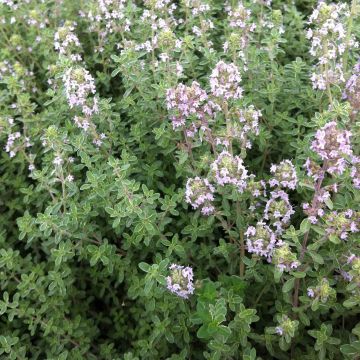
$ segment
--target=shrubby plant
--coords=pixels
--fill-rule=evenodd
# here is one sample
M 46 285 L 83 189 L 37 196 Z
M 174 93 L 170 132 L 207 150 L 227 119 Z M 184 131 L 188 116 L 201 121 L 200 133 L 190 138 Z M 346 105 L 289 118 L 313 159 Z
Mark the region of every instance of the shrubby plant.
M 0 58 L 0 169 L 0 359 L 360 359 L 360 206 L 359 111 L 360 107 L 359 52 L 359 2 L 296 1 L 144 0 L 34 1 L 0 0 L 1 43 Z

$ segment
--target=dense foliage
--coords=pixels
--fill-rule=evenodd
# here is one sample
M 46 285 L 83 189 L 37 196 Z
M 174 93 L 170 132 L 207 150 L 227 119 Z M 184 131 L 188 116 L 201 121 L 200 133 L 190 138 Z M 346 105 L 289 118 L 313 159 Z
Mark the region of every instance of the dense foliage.
M 0 359 L 247 359 L 360 359 L 360 112 L 360 63 L 357 65 L 360 5 L 358 1 L 329 3 L 312 0 L 229 0 L 0 0 Z

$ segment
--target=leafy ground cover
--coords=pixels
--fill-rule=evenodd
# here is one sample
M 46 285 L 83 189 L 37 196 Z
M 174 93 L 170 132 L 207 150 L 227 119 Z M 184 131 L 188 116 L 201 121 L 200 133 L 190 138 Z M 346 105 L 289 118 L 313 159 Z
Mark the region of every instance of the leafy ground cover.
M 251 1 L 193 0 L 0 0 L 0 359 L 172 359 L 310 359 L 360 359 L 360 155 L 360 123 L 359 2 L 318 2 L 314 0 L 255 0 Z

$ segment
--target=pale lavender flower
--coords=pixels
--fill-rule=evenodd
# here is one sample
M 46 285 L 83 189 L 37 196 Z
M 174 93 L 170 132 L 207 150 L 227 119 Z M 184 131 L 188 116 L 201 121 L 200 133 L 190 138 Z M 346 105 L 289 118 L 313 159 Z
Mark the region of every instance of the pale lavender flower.
M 277 229 L 277 232 L 281 233 L 283 229 L 283 225 L 288 223 L 290 221 L 290 217 L 295 213 L 289 201 L 288 194 L 282 190 L 278 190 L 270 193 L 271 197 L 267 202 L 265 208 L 264 215 L 264 219 L 270 220 Z
M 270 171 L 275 177 L 269 180 L 269 185 L 273 187 L 275 186 L 287 188 L 294 190 L 297 184 L 297 176 L 296 171 L 294 166 L 290 160 L 283 160 L 280 164 L 276 165 L 272 164 Z
M 212 163 L 211 168 L 214 173 L 216 183 L 222 186 L 229 184 L 235 185 L 238 188 L 239 192 L 243 192 L 246 187 L 246 180 L 248 177 L 246 168 L 243 164 L 243 160 L 238 156 L 234 156 L 227 151 L 222 151 L 214 162 Z
M 350 104 L 352 108 L 354 114 L 358 113 L 360 109 L 360 62 L 358 62 L 355 66 L 353 70 L 353 73 L 349 79 L 346 84 L 344 93 L 344 97 Z
M 356 156 L 353 156 L 351 161 L 352 165 L 350 172 L 350 175 L 352 179 L 353 185 L 356 189 L 360 189 L 360 157 Z
M 328 123 L 316 132 L 315 137 L 311 145 L 311 149 L 319 155 L 321 159 L 327 162 L 327 171 L 331 174 L 342 174 L 347 166 L 344 156 L 351 156 L 352 152 L 350 140 L 351 132 L 346 130 L 339 129 L 336 122 L 334 121 Z
M 313 298 L 315 295 L 314 290 L 312 288 L 308 288 L 307 291 L 307 293 L 308 297 Z
M 61 166 L 63 164 L 63 160 L 60 156 L 56 156 L 54 160 L 53 159 L 53 164 L 57 166 Z
M 339 237 L 343 240 L 346 240 L 350 234 L 358 233 L 360 230 L 360 212 L 355 211 L 349 208 L 348 210 L 340 212 L 336 211 L 332 211 L 331 213 L 324 215 L 323 219 L 326 225 L 326 233 L 329 235 L 334 235 Z
M 95 84 L 94 79 L 87 70 L 81 67 L 72 67 L 67 70 L 63 76 L 63 80 L 65 88 L 65 92 L 70 108 L 79 107 L 87 119 L 94 114 L 99 112 L 98 102 L 97 98 L 93 96 L 96 92 Z M 75 118 L 75 122 L 81 123 L 80 119 Z
M 216 65 L 212 72 L 210 76 L 210 83 L 211 91 L 214 96 L 219 98 L 223 98 L 227 100 L 232 99 L 238 99 L 242 97 L 243 89 L 240 87 L 241 77 L 239 70 L 236 65 L 232 63 L 228 64 L 223 61 L 219 61 Z
M 213 213 L 215 209 L 212 203 L 214 200 L 214 193 L 215 189 L 209 182 L 207 179 L 203 179 L 199 177 L 189 178 L 186 184 L 185 199 L 187 203 L 191 204 L 194 209 L 200 208 L 203 215 L 209 215 Z
M 336 4 L 336 3 L 327 4 L 326 2 L 321 1 L 315 9 L 309 19 L 309 24 L 313 25 L 313 28 L 308 29 L 306 37 L 311 40 L 310 54 L 318 60 L 311 78 L 314 89 L 324 90 L 331 85 L 345 82 L 343 64 L 343 55 L 348 48 L 352 49 L 358 47 L 358 43 L 353 35 L 347 33 L 348 29 L 347 24 L 348 18 L 350 13 L 347 4 L 343 3 Z
M 273 231 L 265 223 L 260 221 L 256 225 L 256 227 L 250 225 L 245 232 L 246 242 L 248 252 L 253 253 L 257 255 L 266 257 L 270 261 L 273 251 L 277 243 L 276 237 Z
M 251 143 L 248 138 L 250 134 L 259 135 L 259 120 L 262 115 L 260 110 L 256 110 L 254 106 L 250 105 L 249 107 L 243 109 L 239 109 L 235 106 L 230 112 L 231 118 L 235 119 L 234 120 L 232 126 L 232 136 L 239 139 L 241 146 L 245 148 L 251 148 Z
M 167 109 L 172 111 L 171 122 L 172 120 L 173 129 L 184 127 L 188 118 L 192 118 L 196 120 L 204 121 L 208 117 L 213 117 L 213 106 L 208 100 L 208 96 L 205 90 L 203 90 L 197 82 L 193 81 L 190 87 L 180 83 L 174 88 L 168 89 L 166 95 L 167 105 Z
M 172 264 L 169 268 L 170 272 L 170 276 L 166 277 L 167 285 L 168 290 L 182 298 L 187 299 L 194 293 L 193 276 L 193 271 L 191 267 L 186 267 L 176 264 Z
M 79 53 L 81 44 L 78 38 L 74 32 L 76 24 L 75 23 L 71 24 L 72 23 L 67 22 L 64 26 L 60 27 L 55 34 L 54 39 L 55 40 L 54 45 L 55 49 L 62 55 L 70 56 L 73 61 L 81 61 L 82 59 Z
M 300 264 L 300 263 L 297 259 L 296 254 L 291 251 L 290 246 L 286 243 L 280 240 L 279 240 L 276 247 L 273 252 L 272 261 L 281 272 L 287 271 L 288 272 L 292 270 L 297 268 Z

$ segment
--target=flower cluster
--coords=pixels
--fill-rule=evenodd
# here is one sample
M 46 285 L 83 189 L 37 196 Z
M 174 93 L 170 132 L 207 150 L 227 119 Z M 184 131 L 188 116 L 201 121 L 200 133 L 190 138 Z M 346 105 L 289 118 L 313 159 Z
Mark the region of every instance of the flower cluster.
M 298 321 L 296 320 L 292 320 L 286 315 L 282 315 L 278 322 L 279 322 L 279 324 L 275 329 L 276 334 L 289 338 L 292 338 L 295 334 L 296 329 L 297 331 L 298 325 Z
M 232 126 L 232 135 L 240 141 L 242 147 L 251 148 L 251 143 L 247 137 L 251 134 L 259 135 L 259 119 L 262 115 L 261 110 L 256 110 L 254 106 L 250 104 L 250 106 L 244 109 L 239 109 L 235 107 L 230 111 L 230 115 L 232 119 L 234 119 Z
M 228 64 L 223 61 L 219 61 L 216 65 L 212 72 L 210 76 L 210 83 L 211 91 L 214 96 L 219 98 L 223 98 L 227 100 L 232 99 L 238 99 L 242 97 L 243 89 L 240 87 L 241 77 L 239 70 L 236 65 L 232 63 Z
M 105 138 L 103 134 L 100 138 L 95 131 L 95 126 L 91 119 L 91 117 L 99 112 L 98 100 L 95 96 L 96 90 L 94 80 L 88 71 L 82 67 L 71 67 L 63 74 L 63 80 L 65 87 L 65 92 L 70 108 L 79 108 L 82 114 L 74 116 L 74 122 L 77 126 L 85 131 L 92 129 L 95 137 L 94 142 L 99 147 L 102 143 L 101 138 Z
M 265 198 L 266 194 L 266 182 L 263 180 L 256 181 L 255 178 L 256 178 L 254 174 L 250 174 L 247 183 L 247 191 L 249 191 L 253 197 L 257 198 L 261 196 L 262 194 Z
M 238 54 L 242 60 L 246 63 L 245 55 L 244 53 L 249 43 L 251 34 L 255 31 L 256 25 L 251 19 L 251 10 L 244 7 L 243 2 L 239 2 L 236 8 L 229 7 L 227 8 L 229 26 L 231 29 L 231 34 L 227 41 L 225 42 L 223 47 L 225 52 L 227 52 L 229 48 L 231 52 L 238 51 Z
M 188 8 L 191 9 L 191 12 L 193 16 L 199 16 L 200 14 L 204 14 L 210 11 L 210 5 L 206 3 L 202 0 L 183 0 L 183 5 Z
M 358 233 L 360 230 L 360 213 L 350 209 L 340 212 L 334 211 L 329 214 L 324 215 L 323 219 L 326 225 L 326 231 L 328 235 L 334 235 L 340 237 L 340 239 L 345 240 L 348 238 L 349 234 L 354 233 Z
M 328 200 L 330 200 L 331 196 L 330 192 L 325 188 L 319 188 L 314 195 L 311 204 L 307 203 L 303 203 L 302 207 L 304 212 L 308 217 L 310 221 L 312 224 L 316 224 L 318 221 L 318 217 L 322 217 L 325 213 L 324 208 Z M 336 186 L 335 185 L 335 190 L 333 186 L 331 190 L 335 191 L 336 190 Z M 321 181 L 321 179 L 318 180 Z M 329 186 L 328 189 L 330 189 Z
M 214 173 L 215 181 L 218 185 L 223 186 L 227 184 L 231 184 L 237 187 L 239 192 L 243 192 L 246 187 L 246 181 L 248 177 L 247 171 L 243 163 L 243 160 L 238 156 L 234 156 L 226 151 L 222 151 L 218 156 L 216 160 L 212 163 L 211 168 Z
M 212 204 L 214 200 L 214 194 L 215 188 L 211 185 L 207 179 L 203 179 L 199 177 L 194 178 L 189 178 L 186 184 L 186 188 L 185 197 L 187 203 L 191 204 L 194 209 L 200 208 L 203 215 L 209 215 L 211 214 L 216 210 Z
M 360 62 L 359 62 L 354 66 L 353 73 L 346 83 L 344 94 L 344 98 L 349 102 L 352 108 L 354 114 L 358 113 L 360 109 Z
M 289 201 L 288 194 L 281 190 L 277 190 L 270 193 L 271 197 L 267 202 L 265 208 L 264 215 L 264 219 L 271 221 L 273 225 L 277 228 L 277 232 L 281 233 L 284 225 L 288 223 L 292 214 L 294 214 L 294 211 Z
M 83 60 L 80 54 L 80 49 L 81 45 L 79 40 L 76 34 L 74 33 L 76 25 L 75 23 L 66 22 L 64 26 L 60 27 L 55 34 L 54 39 L 54 46 L 57 51 L 62 55 L 68 56 L 74 62 Z
M 309 287 L 307 290 L 307 294 L 310 298 L 315 299 L 313 300 L 318 299 L 320 302 L 325 303 L 330 299 L 335 299 L 336 297 L 336 291 L 330 286 L 329 281 L 325 278 L 324 277 L 316 287 Z
M 186 126 L 186 120 L 190 117 L 205 122 L 207 117 L 213 117 L 213 106 L 207 100 L 208 96 L 205 90 L 203 90 L 197 82 L 193 81 L 190 87 L 180 83 L 175 88 L 171 88 L 167 90 L 166 98 L 167 102 L 167 109 L 175 111 L 171 118 L 173 129 Z M 196 128 L 199 127 L 194 123 L 193 123 Z
M 310 54 L 319 59 L 311 78 L 314 89 L 325 90 L 329 85 L 341 83 L 345 81 L 343 73 L 343 56 L 346 50 L 350 48 L 357 48 L 358 44 L 353 36 L 348 36 L 346 24 L 347 19 L 350 15 L 347 4 L 343 3 L 335 4 L 327 4 L 321 0 L 315 9 L 309 19 L 309 24 L 313 25 L 313 29 L 308 29 L 307 38 L 311 40 Z
M 351 176 L 354 188 L 359 189 L 360 189 L 360 157 L 353 156 L 352 159 L 352 165 L 350 173 L 350 177 Z
M 17 131 L 18 132 L 10 133 L 8 136 L 7 141 L 5 147 L 5 151 L 9 154 L 10 158 L 14 157 L 19 150 L 25 147 L 29 147 L 31 146 L 30 141 L 31 140 L 27 137 L 24 138 L 21 134 L 21 133 Z
M 273 253 L 272 261 L 281 272 L 288 271 L 290 271 L 297 268 L 300 264 L 300 263 L 297 259 L 297 258 L 296 254 L 291 251 L 290 246 L 286 243 L 279 241 Z
M 96 93 L 95 83 L 93 78 L 87 70 L 81 67 L 72 67 L 67 70 L 63 76 L 63 80 L 65 87 L 65 91 L 66 95 L 70 108 L 80 107 L 83 114 L 87 116 L 91 116 L 93 114 L 98 112 L 97 98 L 90 97 Z
M 297 187 L 297 180 L 298 182 L 296 171 L 294 166 L 290 160 L 283 160 L 280 164 L 276 165 L 274 163 L 271 167 L 270 171 L 274 176 L 269 182 L 270 186 L 274 187 L 274 186 L 286 188 L 293 190 Z
M 245 233 L 246 239 L 246 243 L 248 252 L 253 253 L 257 255 L 266 257 L 270 260 L 275 247 L 277 242 L 276 236 L 274 232 L 264 222 L 260 221 L 254 226 L 249 226 Z
M 127 15 L 126 11 L 128 2 L 127 0 L 96 0 L 91 2 L 90 3 L 90 9 L 87 13 L 82 12 L 79 14 L 83 17 L 88 19 L 90 24 L 89 29 L 90 32 L 97 32 L 99 36 L 99 43 L 95 50 L 103 53 L 106 40 L 109 34 L 130 32 L 131 21 Z
M 186 267 L 176 264 L 172 264 L 169 268 L 171 274 L 166 278 L 167 284 L 167 288 L 168 290 L 182 298 L 187 299 L 189 298 L 189 295 L 193 294 L 194 290 L 193 281 L 193 271 L 191 267 Z
M 342 174 L 347 166 L 346 159 L 343 157 L 352 155 L 351 142 L 350 144 L 351 131 L 338 129 L 336 121 L 333 121 L 328 123 L 316 132 L 315 138 L 311 145 L 311 149 L 319 155 L 322 160 L 326 161 L 326 170 L 331 174 Z

